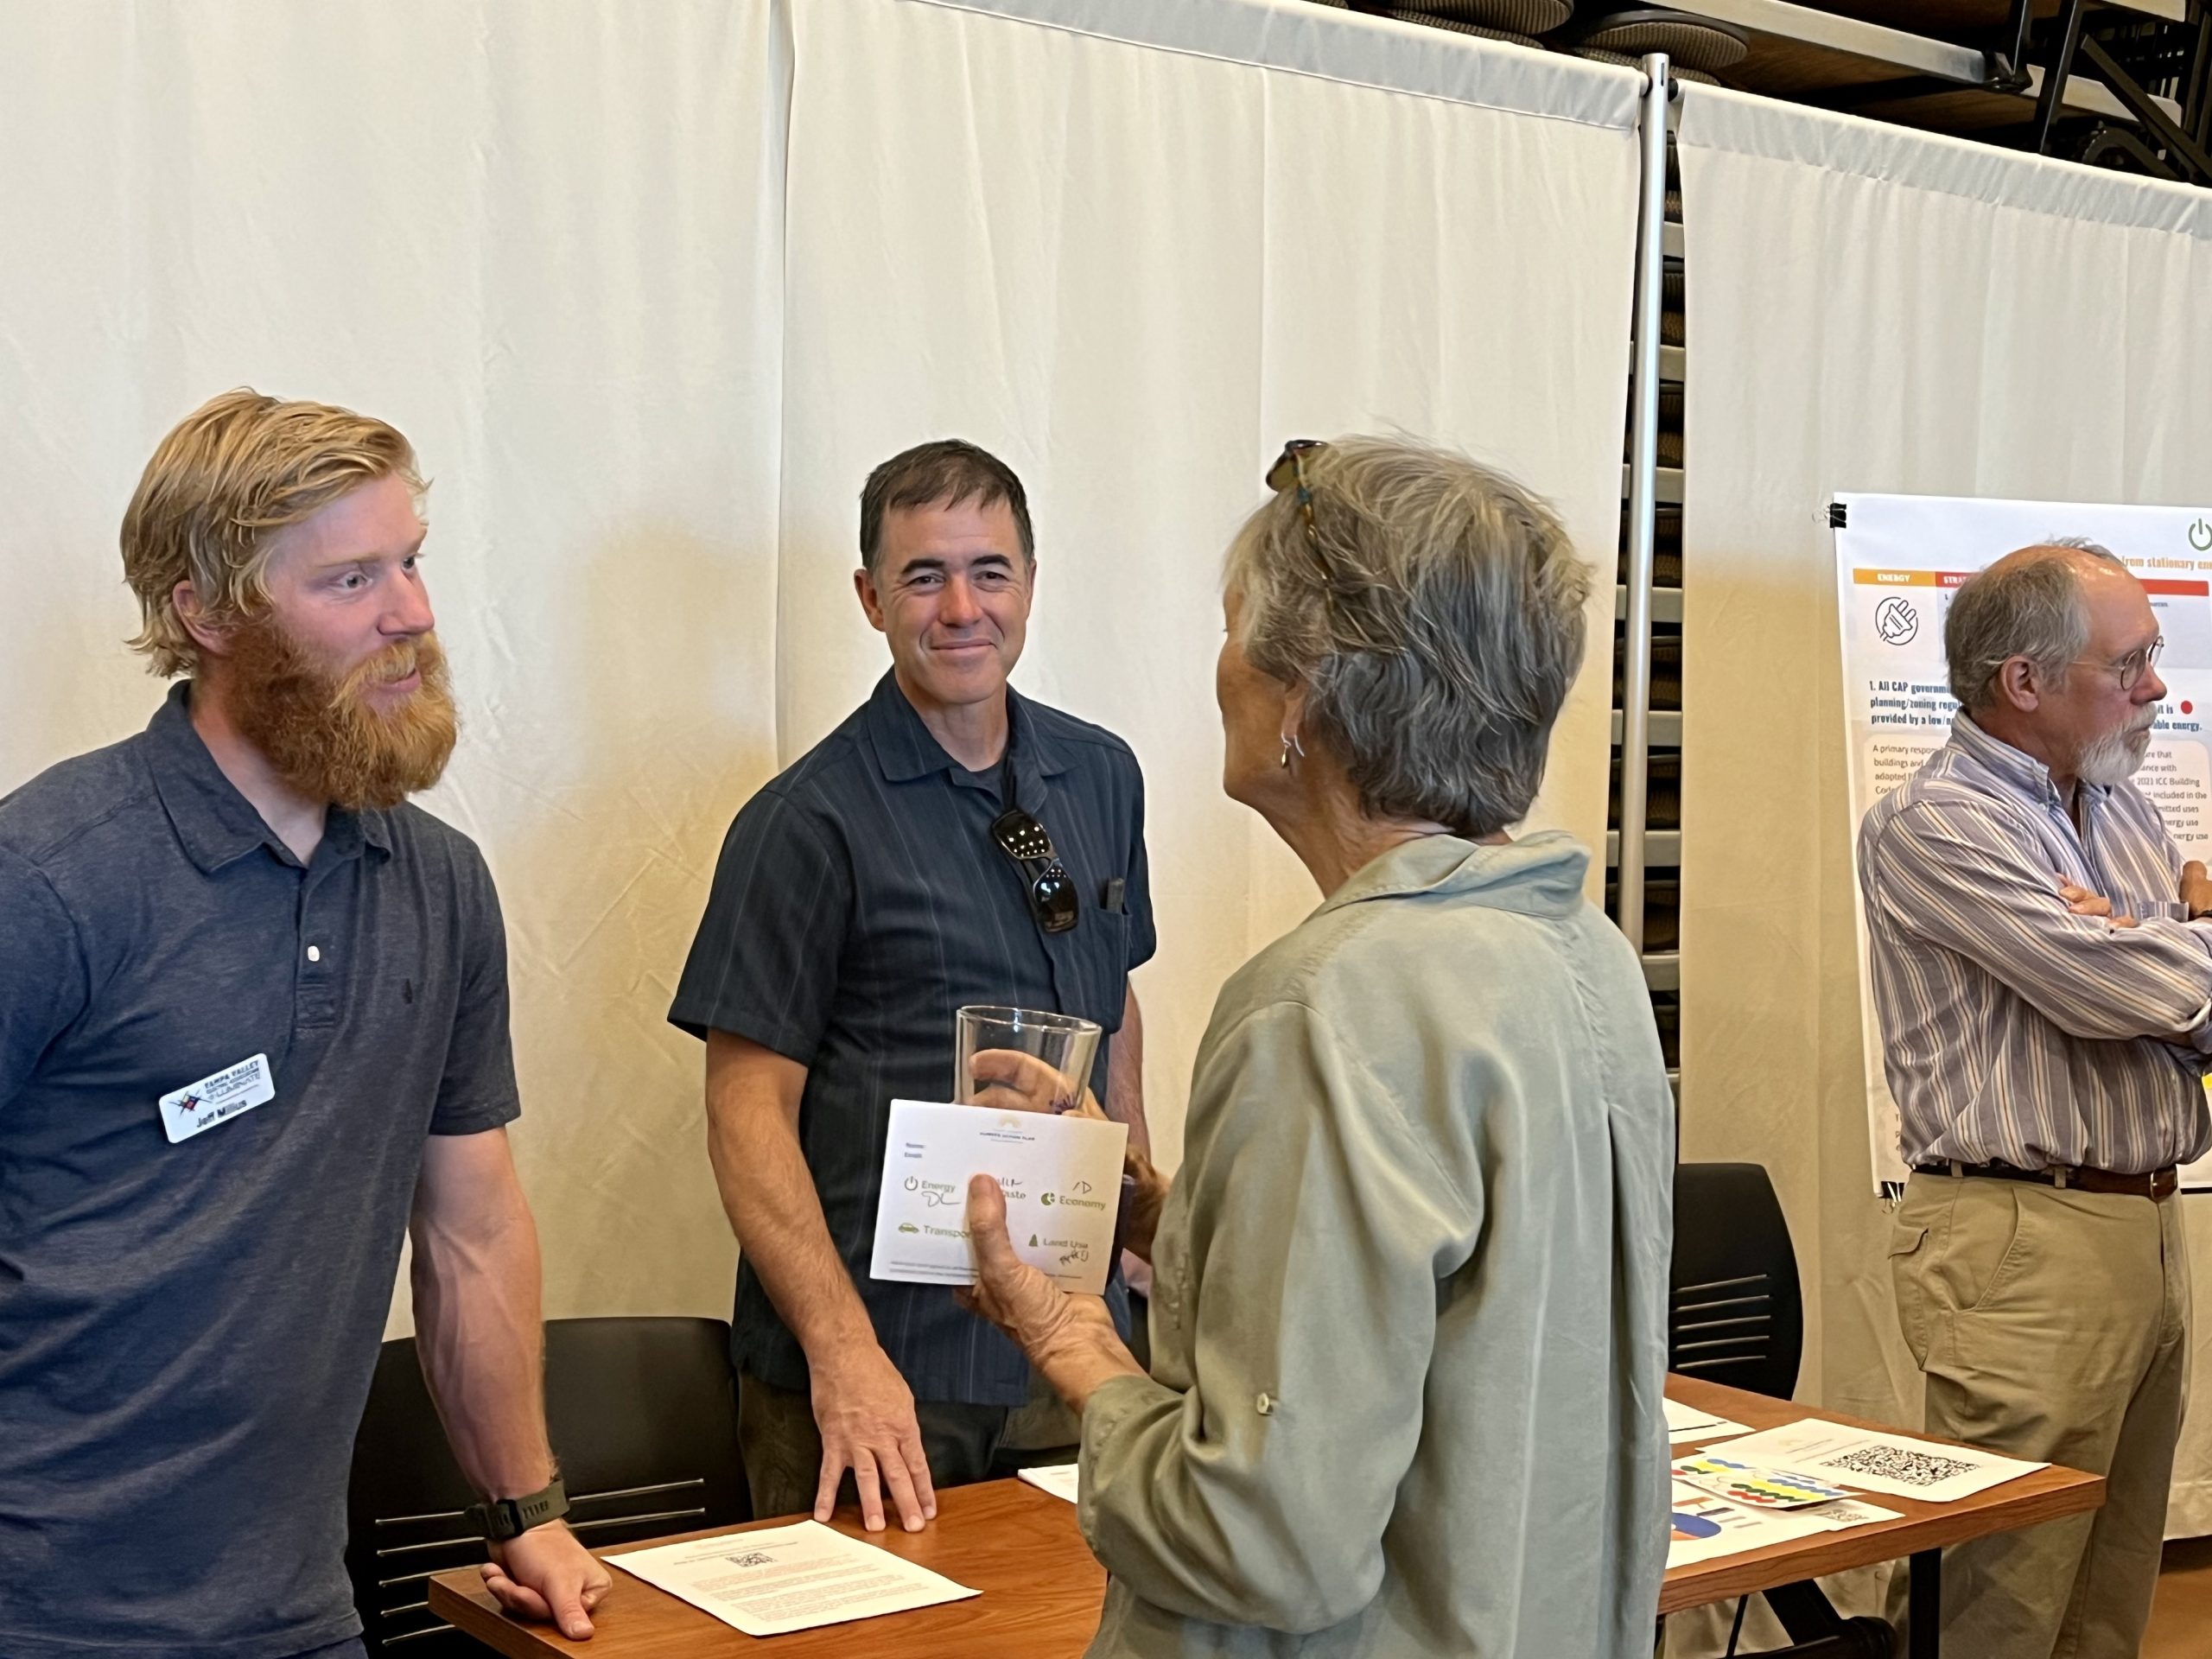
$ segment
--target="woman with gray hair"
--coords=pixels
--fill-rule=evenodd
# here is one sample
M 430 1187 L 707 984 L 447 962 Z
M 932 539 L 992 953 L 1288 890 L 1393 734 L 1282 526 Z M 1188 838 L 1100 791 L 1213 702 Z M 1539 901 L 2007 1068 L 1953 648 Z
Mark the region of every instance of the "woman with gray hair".
M 969 1303 L 1007 1331 L 1082 1419 L 1080 1524 L 1112 1578 L 1092 1655 L 1591 1656 L 1649 1654 L 1666 1549 L 1669 1461 L 1662 1407 L 1672 1154 L 1672 1104 L 1638 963 L 1582 893 L 1589 854 L 1560 832 L 1508 836 L 1537 794 L 1551 728 L 1581 658 L 1589 575 L 1550 510 L 1511 481 L 1455 454 L 1398 442 L 1290 445 L 1230 554 L 1217 694 L 1226 736 L 1225 791 L 1258 812 L 1301 859 L 1326 897 L 1311 918 L 1248 963 L 1224 987 L 1196 1061 L 1184 1166 L 1170 1189 L 1138 1160 L 1131 1245 L 1154 1263 L 1154 1375 L 1135 1364 L 1096 1299 L 1068 1295 L 1012 1253 L 996 1183 L 977 1176 L 969 1207 L 981 1276 Z

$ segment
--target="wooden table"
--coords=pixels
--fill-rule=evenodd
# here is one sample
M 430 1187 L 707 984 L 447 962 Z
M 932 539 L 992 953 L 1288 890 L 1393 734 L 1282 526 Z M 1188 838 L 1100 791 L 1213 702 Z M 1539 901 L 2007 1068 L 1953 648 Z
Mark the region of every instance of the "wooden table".
M 1935 1503 L 1885 1494 L 1869 1494 L 1871 1503 L 1899 1513 L 1900 1519 L 1719 1557 L 1669 1571 L 1662 1584 L 1659 1609 L 1662 1614 L 1860 1567 L 1910 1557 L 1911 1577 L 1909 1653 L 1912 1659 L 1932 1659 L 1938 1653 L 1941 1549 L 1947 1546 L 2096 1509 L 2105 1501 L 2103 1478 L 2052 1465 L 1949 1503 Z M 1671 1374 L 1666 1389 L 1671 1399 L 1758 1431 L 1811 1417 L 1872 1429 L 1891 1427 L 1835 1412 L 1821 1411 Z
M 982 1592 L 977 1598 L 867 1621 L 865 1646 L 901 1659 L 1048 1659 L 1080 1655 L 1096 1627 L 1106 1576 L 1081 1539 L 1073 1506 L 1017 1480 L 940 1491 L 938 1521 L 919 1534 L 864 1532 L 855 1510 L 840 1510 L 831 1524 Z M 2103 1503 L 2104 1482 L 2094 1475 L 2049 1468 L 1945 1505 L 1875 1494 L 1874 1503 L 1900 1512 L 1900 1520 L 1788 1542 L 1669 1571 L 1662 1587 L 1660 1611 L 1673 1611 L 1905 1556 L 1912 1559 L 1912 1656 L 1934 1656 L 1940 1552 L 1943 1546 L 2094 1509 Z M 595 1614 L 596 1636 L 589 1644 L 571 1643 L 549 1626 L 524 1624 L 504 1616 L 472 1569 L 437 1575 L 429 1586 L 431 1610 L 510 1659 L 541 1659 L 563 1653 L 581 1659 L 709 1659 L 757 1652 L 757 1640 L 616 1569 L 614 1589 Z M 1682 1377 L 1669 1377 L 1669 1396 L 1758 1431 L 1811 1416 L 1869 1427 L 1881 1426 Z M 862 1639 L 849 1624 L 773 1637 L 775 1659 L 850 1654 Z
M 595 1637 L 587 1643 L 570 1643 L 549 1626 L 520 1623 L 502 1613 L 473 1568 L 433 1578 L 428 1595 L 432 1611 L 510 1659 L 539 1659 L 559 1653 L 582 1659 L 703 1659 L 768 1652 L 776 1659 L 849 1656 L 860 1648 L 906 1659 L 1009 1659 L 1016 1656 L 1079 1656 L 1098 1623 L 1106 1576 L 1082 1539 L 1071 1504 L 1017 1479 L 939 1490 L 938 1520 L 918 1533 L 864 1531 L 856 1507 L 838 1511 L 830 1524 L 982 1592 L 974 1598 L 854 1624 L 836 1624 L 765 1639 L 747 1636 L 677 1598 L 615 1569 L 613 1589 L 594 1614 Z M 802 1516 L 753 1523 L 756 1526 L 788 1524 Z M 699 1531 L 654 1541 L 709 1535 Z

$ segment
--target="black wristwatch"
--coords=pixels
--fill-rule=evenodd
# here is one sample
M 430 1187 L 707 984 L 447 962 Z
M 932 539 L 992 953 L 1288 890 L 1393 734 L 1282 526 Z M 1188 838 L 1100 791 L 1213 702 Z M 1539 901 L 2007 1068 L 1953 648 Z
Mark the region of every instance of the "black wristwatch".
M 519 1497 L 491 1499 L 467 1510 L 470 1517 L 486 1541 L 506 1541 L 528 1530 L 564 1516 L 569 1508 L 563 1481 L 556 1475 L 550 1484 L 537 1491 Z

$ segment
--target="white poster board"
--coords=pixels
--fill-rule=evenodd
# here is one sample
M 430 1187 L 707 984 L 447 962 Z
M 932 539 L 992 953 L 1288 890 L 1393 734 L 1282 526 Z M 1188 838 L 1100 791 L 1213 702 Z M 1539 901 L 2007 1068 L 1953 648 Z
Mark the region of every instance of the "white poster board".
M 2188 855 L 2212 861 L 2212 507 L 2183 508 L 1838 493 L 1834 519 L 1853 846 L 1864 814 L 1945 741 L 1958 705 L 1949 694 L 1942 636 L 1951 592 L 2003 553 L 2056 537 L 2088 537 L 2112 550 L 2146 585 L 2166 642 L 2158 671 L 2169 687 L 2146 761 L 2135 778 Z M 1863 903 L 1854 882 L 1870 1136 L 1875 1182 L 1903 1183 L 1897 1111 L 1885 1083 L 1880 1030 L 1871 989 Z M 2183 1169 L 2183 1187 L 2212 1191 L 2212 1156 Z

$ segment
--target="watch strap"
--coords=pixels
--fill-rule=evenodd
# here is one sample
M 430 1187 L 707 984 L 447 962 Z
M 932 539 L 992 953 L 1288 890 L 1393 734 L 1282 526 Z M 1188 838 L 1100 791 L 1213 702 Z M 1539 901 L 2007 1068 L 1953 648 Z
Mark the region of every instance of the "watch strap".
M 565 1516 L 569 1507 L 563 1481 L 557 1474 L 547 1486 L 535 1492 L 512 1498 L 494 1498 L 471 1508 L 468 1514 L 486 1540 L 503 1542 L 531 1529 Z

